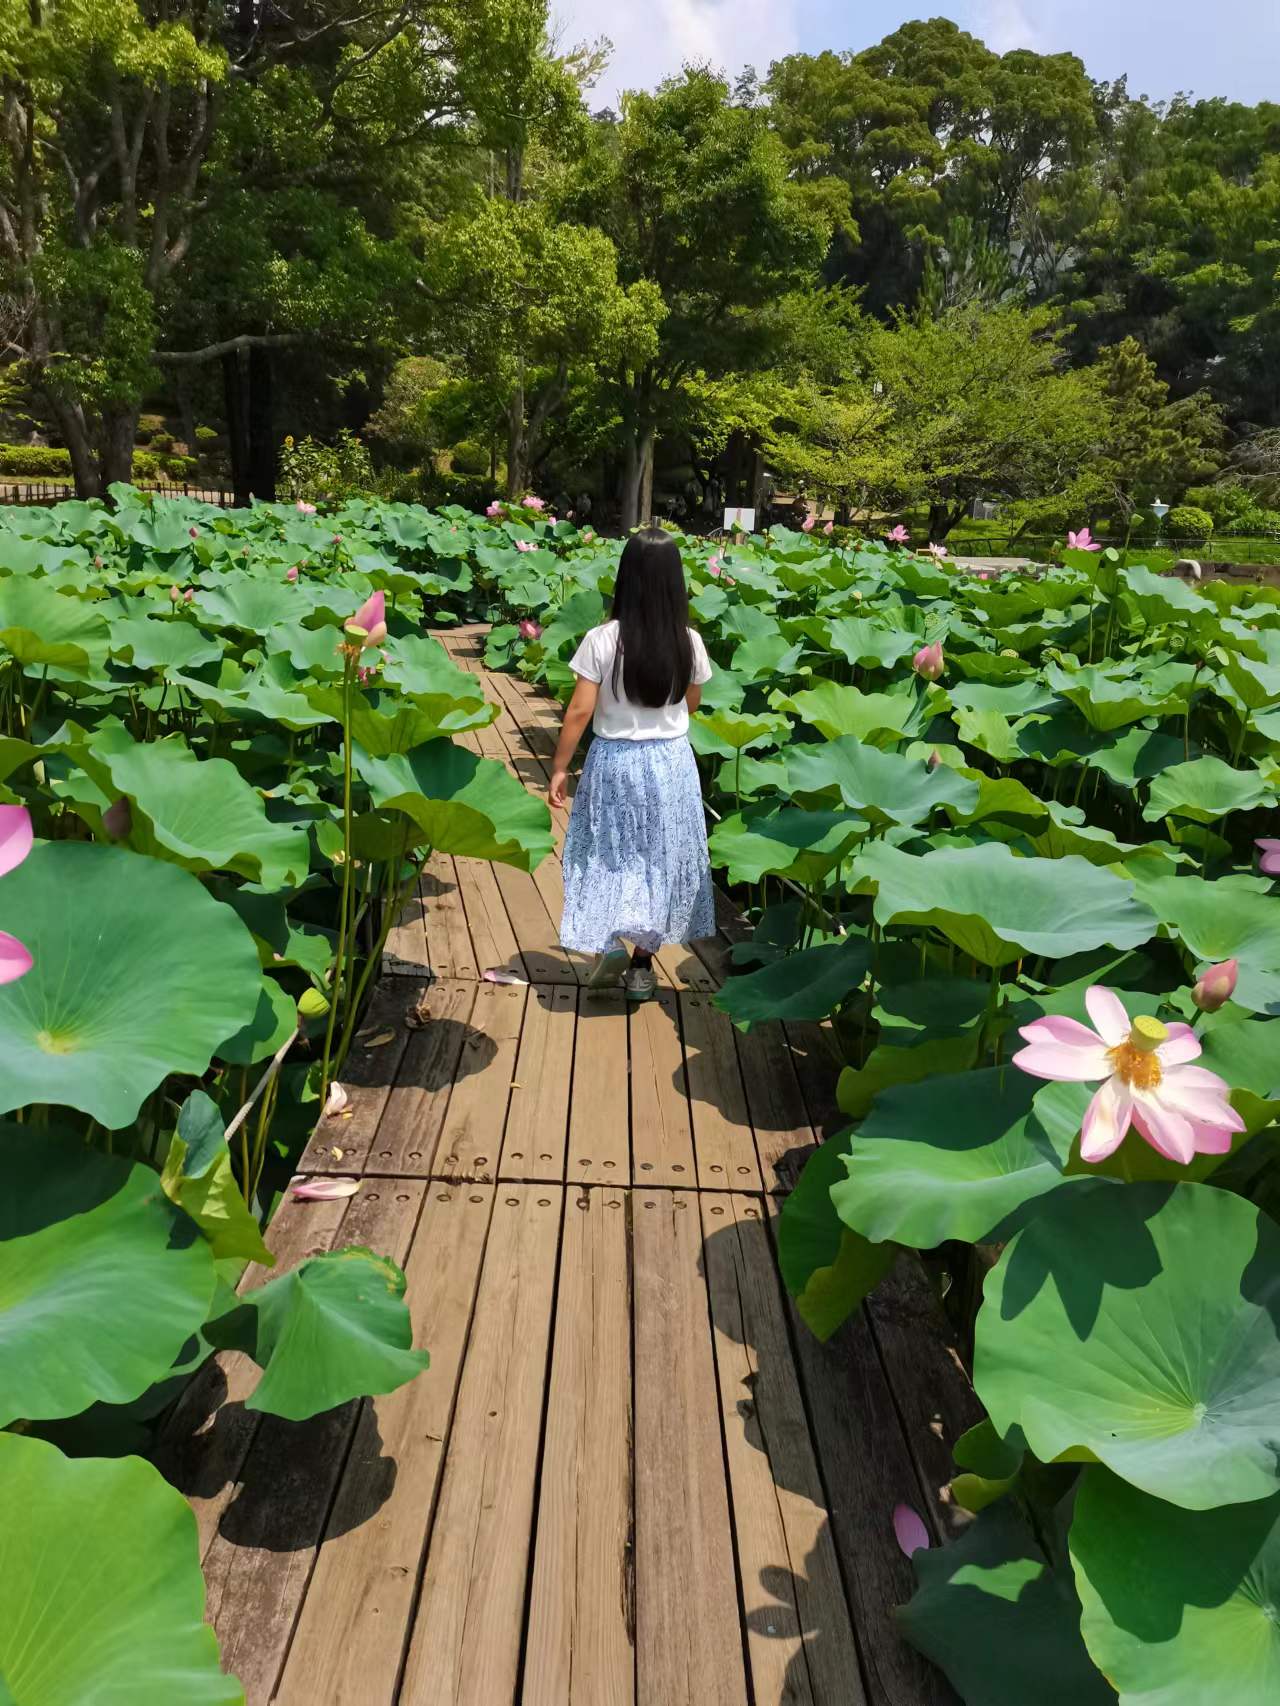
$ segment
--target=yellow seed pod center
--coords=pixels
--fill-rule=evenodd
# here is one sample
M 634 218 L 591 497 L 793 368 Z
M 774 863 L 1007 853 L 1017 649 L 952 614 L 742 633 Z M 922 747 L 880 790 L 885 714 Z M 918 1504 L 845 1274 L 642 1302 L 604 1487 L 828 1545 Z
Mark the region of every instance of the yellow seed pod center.
M 1134 1019 L 1131 1028 L 1129 1040 L 1132 1047 L 1144 1053 L 1151 1053 L 1169 1038 L 1168 1028 L 1156 1018 L 1143 1015 Z

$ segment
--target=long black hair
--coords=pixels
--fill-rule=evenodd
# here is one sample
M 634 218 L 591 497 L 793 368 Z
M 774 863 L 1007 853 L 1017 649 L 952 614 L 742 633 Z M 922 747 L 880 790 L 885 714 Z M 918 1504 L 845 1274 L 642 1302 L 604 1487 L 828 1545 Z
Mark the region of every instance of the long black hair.
M 654 708 L 680 701 L 687 692 L 693 668 L 687 588 L 679 549 L 672 538 L 660 528 L 650 527 L 635 532 L 624 547 L 617 572 L 611 614 L 619 625 L 619 642 L 613 665 L 612 686 L 616 696 L 619 692 L 619 671 L 627 701 Z

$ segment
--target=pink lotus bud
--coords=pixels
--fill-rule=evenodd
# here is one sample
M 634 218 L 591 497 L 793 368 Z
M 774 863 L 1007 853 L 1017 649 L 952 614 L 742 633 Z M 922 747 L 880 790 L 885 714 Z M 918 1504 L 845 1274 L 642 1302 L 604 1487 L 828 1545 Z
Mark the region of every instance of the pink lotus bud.
M 93 560 L 95 568 L 102 568 L 104 565 L 104 560 L 101 555 L 95 555 Z
M 250 553 L 250 547 L 246 545 L 242 547 L 242 548 L 240 553 L 243 559 L 249 557 Z
M 299 576 L 299 569 L 297 565 L 292 565 L 286 572 L 285 578 L 287 582 L 293 583 L 297 581 Z
M 332 542 L 335 546 L 341 543 L 343 536 L 336 532 L 332 537 Z
M 1192 987 L 1192 998 L 1196 1006 L 1205 1012 L 1215 1012 L 1228 1002 L 1234 993 L 1238 976 L 1238 961 L 1234 957 L 1207 968 Z
M 912 666 L 915 671 L 926 680 L 936 681 L 944 671 L 944 654 L 941 642 L 935 642 L 919 649 L 913 657 Z
M 1260 873 L 1272 876 L 1280 876 L 1280 840 L 1272 839 L 1257 839 L 1254 844 L 1260 851 Z
M 557 525 L 557 518 L 553 515 L 549 515 L 545 518 L 548 525 L 549 526 L 553 527 Z
M 176 585 L 171 585 L 169 596 L 171 603 L 176 604 L 181 600 L 181 589 Z
M 191 604 L 194 599 L 194 590 L 188 587 L 184 592 L 183 597 L 184 604 Z
M 130 801 L 125 797 L 121 797 L 102 813 L 102 829 L 114 840 L 127 839 L 132 832 L 132 818 Z
M 298 499 L 295 506 L 298 513 L 302 515 L 312 515 L 316 513 L 316 505 L 308 502 L 302 499 Z
M 833 520 L 828 520 L 823 529 L 824 534 L 828 536 L 832 535 L 834 528 L 834 524 Z
M 195 527 L 191 527 L 189 530 L 189 536 L 192 540 L 199 538 L 199 530 Z
M 539 639 L 543 631 L 542 627 L 537 621 L 530 619 L 524 619 L 519 622 L 518 627 L 520 637 L 528 641 L 535 641 Z
M 582 536 L 585 543 L 593 543 L 595 539 L 594 533 L 589 529 L 584 532 Z
M 807 514 L 801 524 L 801 530 L 807 533 L 812 531 L 815 523 L 815 517 L 811 514 Z
M 936 747 L 930 753 L 927 760 L 927 768 L 931 771 L 936 769 L 942 762 L 940 753 Z
M 345 625 L 346 631 L 360 637 L 362 648 L 379 645 L 386 637 L 387 631 L 385 616 L 385 593 L 380 590 L 373 593 Z

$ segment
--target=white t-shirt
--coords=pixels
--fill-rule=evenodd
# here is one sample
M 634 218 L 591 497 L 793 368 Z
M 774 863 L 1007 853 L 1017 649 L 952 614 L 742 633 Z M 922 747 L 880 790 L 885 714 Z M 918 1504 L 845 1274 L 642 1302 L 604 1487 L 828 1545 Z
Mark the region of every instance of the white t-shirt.
M 618 677 L 618 695 L 613 694 L 613 666 L 618 644 L 619 624 L 612 620 L 587 632 L 569 666 L 581 678 L 600 684 L 593 720 L 594 733 L 601 738 L 617 740 L 673 739 L 688 733 L 688 711 L 685 699 L 659 707 L 636 705 L 626 698 L 621 668 Z M 701 637 L 691 629 L 692 663 L 691 685 L 702 685 L 710 679 L 713 672 Z

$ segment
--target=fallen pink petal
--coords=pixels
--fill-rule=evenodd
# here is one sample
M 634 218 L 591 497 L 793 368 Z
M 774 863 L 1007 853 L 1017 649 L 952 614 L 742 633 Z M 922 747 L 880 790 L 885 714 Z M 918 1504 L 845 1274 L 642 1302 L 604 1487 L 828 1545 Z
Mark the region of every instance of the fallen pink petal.
M 903 1554 L 909 1558 L 918 1550 L 929 1550 L 931 1543 L 928 1530 L 922 1518 L 914 1508 L 904 1503 L 900 1503 L 894 1507 L 892 1520 L 896 1539 Z
M 18 805 L 0 805 L 0 876 L 4 876 L 22 864 L 32 850 L 34 837 L 31 817 L 26 807 Z
M 507 985 L 526 985 L 529 981 L 526 977 L 502 967 L 489 967 L 482 974 L 482 979 L 491 983 Z
M 316 1178 L 292 1185 L 290 1193 L 295 1200 L 310 1201 L 334 1201 L 354 1196 L 361 1189 L 361 1181 L 353 1179 L 332 1179 Z
M 330 1084 L 324 1112 L 327 1117 L 334 1117 L 344 1110 L 348 1102 L 348 1095 L 344 1087 L 336 1080 Z

